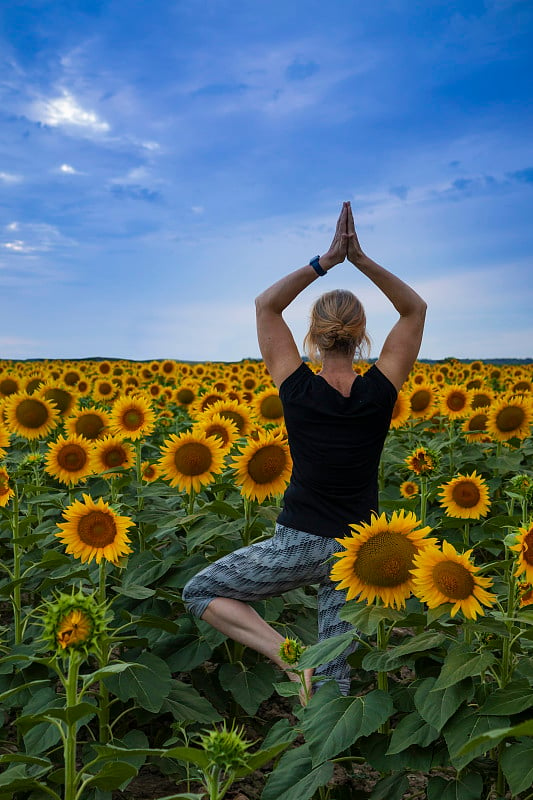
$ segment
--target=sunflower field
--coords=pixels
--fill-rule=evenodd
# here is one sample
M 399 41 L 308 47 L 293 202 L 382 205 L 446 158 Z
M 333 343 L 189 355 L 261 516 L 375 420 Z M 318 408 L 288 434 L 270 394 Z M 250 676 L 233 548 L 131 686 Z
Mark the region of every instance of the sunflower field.
M 0 800 L 142 800 L 223 800 L 322 800 L 427 798 L 431 800 L 533 799 L 533 365 L 446 361 L 433 364 L 417 363 L 397 399 L 380 469 L 380 510 L 369 523 L 354 524 L 331 563 L 331 576 L 346 599 L 342 614 L 354 629 L 316 644 L 316 590 L 311 586 L 257 603 L 256 608 L 285 638 L 280 654 L 292 676 L 187 613 L 180 594 L 187 581 L 205 566 L 237 548 L 271 536 L 291 467 L 280 398 L 261 361 L 187 364 L 171 360 L 143 362 L 109 360 L 0 362 Z M 351 693 L 343 697 L 334 681 L 325 684 L 302 704 L 303 673 L 351 648 Z

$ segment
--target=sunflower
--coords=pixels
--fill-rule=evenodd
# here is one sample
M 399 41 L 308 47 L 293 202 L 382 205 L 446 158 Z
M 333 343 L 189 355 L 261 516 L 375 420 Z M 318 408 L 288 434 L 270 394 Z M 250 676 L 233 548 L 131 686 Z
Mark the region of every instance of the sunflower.
M 269 496 L 282 495 L 289 481 L 292 469 L 292 461 L 288 445 L 277 432 L 262 432 L 257 438 L 250 440 L 233 460 L 232 465 L 236 471 L 235 483 L 241 487 L 241 493 L 244 497 L 262 502 Z
M 400 390 L 397 395 L 396 401 L 392 413 L 390 427 L 395 429 L 403 426 L 408 420 L 410 418 L 411 410 L 409 398 L 405 391 Z
M 208 391 L 197 398 L 189 407 L 188 411 L 193 418 L 204 413 L 217 402 L 225 400 L 225 396 L 218 392 Z
M 453 384 L 448 386 L 443 387 L 440 400 L 440 407 L 441 413 L 452 419 L 463 417 L 467 415 L 471 407 L 472 399 L 472 393 L 464 389 L 460 384 Z
M 523 607 L 528 606 L 533 604 L 533 584 L 525 582 L 518 583 L 519 598 L 520 606 Z
M 408 400 L 410 408 L 410 416 L 417 418 L 427 418 L 434 412 L 437 401 L 437 395 L 434 389 L 428 382 L 413 387 L 408 394 Z
M 111 380 L 107 379 L 98 379 L 93 383 L 92 392 L 94 399 L 107 402 L 111 402 L 117 394 L 117 388 Z
M 190 382 L 188 383 L 183 383 L 175 390 L 173 400 L 174 398 L 175 403 L 183 408 L 188 408 L 195 400 L 198 394 L 198 385 Z
M 463 422 L 461 428 L 465 435 L 466 440 L 470 442 L 477 441 L 485 441 L 490 438 L 487 435 L 487 412 L 479 410 L 473 413 Z
M 62 513 L 66 523 L 57 524 L 61 532 L 55 534 L 66 546 L 66 552 L 80 559 L 84 563 L 90 563 L 94 558 L 98 564 L 104 559 L 117 565 L 120 558 L 134 551 L 129 547 L 130 541 L 127 534 L 128 528 L 134 525 L 133 520 L 125 516 L 120 516 L 100 497 L 96 502 L 87 494 L 83 494 L 83 502 L 76 500 Z
M 209 437 L 201 432 L 188 432 L 178 435 L 174 434 L 165 442 L 161 451 L 161 457 L 158 463 L 165 478 L 169 480 L 171 486 L 176 487 L 189 493 L 192 491 L 199 492 L 203 486 L 210 484 L 214 479 L 215 474 L 219 473 L 223 470 L 224 462 L 224 450 L 214 437 Z
M 82 375 L 79 371 L 72 368 L 68 369 L 68 367 L 63 373 L 62 377 L 63 383 L 67 386 L 76 386 L 82 378 Z
M 54 404 L 46 399 L 37 397 L 24 392 L 20 392 L 9 397 L 5 402 L 4 408 L 7 424 L 11 431 L 30 440 L 37 439 L 45 436 L 56 427 L 59 421 L 59 413 Z
M 470 561 L 471 549 L 460 555 L 448 541 L 442 541 L 442 550 L 433 546 L 426 549 L 414 558 L 413 581 L 413 591 L 419 599 L 427 604 L 431 610 L 445 603 L 454 604 L 450 613 L 452 617 L 460 610 L 466 618 L 475 620 L 477 616 L 485 613 L 480 605 L 491 606 L 496 600 L 496 596 L 488 592 L 487 588 L 492 586 L 492 580 L 475 574 L 480 570 Z
M 67 485 L 72 485 L 93 473 L 93 445 L 81 436 L 73 436 L 67 437 L 59 436 L 55 442 L 49 445 L 46 461 L 45 471 Z
M 119 435 L 132 440 L 137 440 L 144 436 L 148 435 L 153 431 L 156 421 L 156 417 L 151 407 L 150 401 L 139 395 L 131 395 L 115 401 L 111 414 L 111 426 L 112 432 Z
M 419 446 L 413 450 L 411 454 L 405 459 L 405 463 L 411 471 L 418 475 L 425 475 L 434 471 L 438 463 L 437 455 L 432 451 L 422 446 Z
M 210 408 L 211 413 L 218 413 L 234 422 L 238 429 L 240 436 L 246 436 L 251 428 L 251 417 L 249 412 L 245 405 L 232 400 L 222 400 L 213 404 Z
M 529 528 L 525 528 L 519 527 L 516 539 L 516 543 L 509 548 L 518 553 L 518 563 L 514 574 L 518 576 L 525 573 L 525 578 L 528 582 L 533 583 L 533 524 L 530 524 Z
M 54 404 L 57 408 L 61 416 L 65 417 L 73 413 L 77 404 L 77 397 L 76 390 L 71 388 L 69 389 L 52 381 L 47 381 L 38 388 L 34 395 L 45 399 Z
M 414 496 L 419 493 L 419 487 L 416 482 L 407 480 L 402 483 L 399 488 L 401 496 L 405 498 L 409 498 Z
M 494 403 L 488 410 L 487 423 L 487 431 L 495 441 L 507 441 L 513 438 L 523 439 L 528 437 L 530 433 L 530 426 L 532 418 L 532 413 L 530 404 L 523 398 L 516 397 L 508 400 L 504 398 Z
M 150 483 L 156 480 L 160 477 L 160 470 L 157 464 L 152 463 L 148 461 L 144 461 L 141 465 L 141 477 L 144 482 Z
M 346 550 L 334 554 L 339 560 L 333 565 L 330 575 L 332 581 L 338 582 L 337 589 L 347 589 L 346 600 L 357 598 L 372 603 L 377 598 L 388 607 L 402 608 L 411 593 L 413 580 L 410 571 L 413 566 L 414 557 L 421 551 L 437 541 L 433 538 L 429 539 L 424 538 L 430 531 L 429 527 L 420 528 L 421 523 L 412 512 L 394 511 L 389 522 L 384 513 L 379 516 L 373 514 L 370 523 L 350 524 L 354 534 L 337 540 Z
M 107 621 L 107 609 L 105 603 L 99 603 L 95 594 L 85 595 L 80 588 L 76 593 L 73 589 L 71 594 L 62 593 L 56 594 L 54 600 L 46 602 L 42 615 L 43 632 L 42 637 L 59 656 L 66 657 L 74 650 L 88 655 L 92 653 L 100 655 L 106 633 Z
M 176 373 L 177 365 L 175 361 L 167 359 L 163 361 L 159 364 L 159 372 L 164 376 L 168 378 L 172 378 Z
M 283 407 L 277 389 L 274 387 L 265 389 L 253 396 L 252 403 L 253 410 L 257 419 L 264 424 L 278 424 L 284 420 Z
M 116 468 L 127 469 L 133 466 L 134 460 L 134 449 L 130 444 L 124 441 L 121 437 L 108 435 L 94 442 L 94 467 L 96 472 L 104 472 Z M 109 473 L 104 477 L 111 478 L 116 477 L 121 473 Z
M 195 426 L 193 426 L 193 431 L 199 430 L 209 437 L 215 437 L 224 450 L 224 452 L 229 452 L 234 443 L 239 437 L 237 426 L 233 421 L 219 414 L 209 414 L 209 412 L 199 418 Z
M 106 376 L 111 375 L 112 371 L 112 367 L 110 361 L 104 360 L 97 363 L 96 369 L 97 373 L 102 376 Z
M 486 515 L 491 505 L 488 487 L 483 478 L 474 471 L 469 475 L 460 474 L 445 484 L 441 484 L 441 497 L 439 501 L 448 516 L 464 519 L 477 519 Z
M 105 411 L 94 408 L 79 411 L 73 416 L 67 418 L 65 425 L 68 432 L 73 435 L 78 435 L 83 437 L 88 440 L 95 440 L 103 437 L 108 432 L 111 421 L 110 415 Z
M 11 498 L 14 494 L 14 492 L 11 488 L 9 484 L 9 476 L 7 470 L 4 468 L 0 467 L 0 507 L 5 507 Z
M 20 392 L 20 385 L 19 381 L 16 376 L 14 376 L 8 373 L 0 374 L 0 397 L 9 397 L 10 395 L 15 394 Z
M 0 458 L 4 457 L 6 453 L 6 449 L 10 444 L 10 437 L 9 432 L 4 425 L 0 423 Z

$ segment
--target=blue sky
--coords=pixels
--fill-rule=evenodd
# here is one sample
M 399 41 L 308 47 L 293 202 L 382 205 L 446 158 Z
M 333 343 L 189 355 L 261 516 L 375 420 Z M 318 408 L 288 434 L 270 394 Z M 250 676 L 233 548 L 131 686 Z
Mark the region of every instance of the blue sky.
M 423 359 L 533 357 L 533 224 L 533 109 L 531 88 L 533 8 L 529 0 L 384 0 L 368 4 L 352 0 L 269 0 L 9 0 L 0 10 L 0 288 L 2 303 L 0 354 L 3 358 L 81 358 L 94 356 L 145 359 L 237 360 L 257 356 L 253 297 L 285 273 L 327 249 L 342 200 L 351 200 L 361 244 L 369 255 L 408 281 L 428 302 L 427 328 L 420 355 Z M 366 308 L 374 356 L 397 317 L 391 305 L 347 262 L 311 286 L 285 314 L 299 344 L 303 341 L 310 304 L 320 292 L 342 286 L 359 294 Z

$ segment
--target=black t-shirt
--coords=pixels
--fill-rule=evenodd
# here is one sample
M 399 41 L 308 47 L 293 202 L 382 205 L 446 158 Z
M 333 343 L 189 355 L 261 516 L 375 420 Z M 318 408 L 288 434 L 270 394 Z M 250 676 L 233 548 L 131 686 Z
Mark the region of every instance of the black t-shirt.
M 370 522 L 371 512 L 378 512 L 378 466 L 397 395 L 396 388 L 374 364 L 364 375 L 355 378 L 349 397 L 345 397 L 303 363 L 280 385 L 279 393 L 283 407 L 293 465 L 290 483 L 285 493 L 278 524 L 326 537 L 342 537 L 350 533 L 349 524 Z

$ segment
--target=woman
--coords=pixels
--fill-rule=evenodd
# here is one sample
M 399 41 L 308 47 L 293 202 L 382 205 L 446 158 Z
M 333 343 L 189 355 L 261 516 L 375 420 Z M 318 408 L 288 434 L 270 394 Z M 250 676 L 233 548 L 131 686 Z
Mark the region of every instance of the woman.
M 330 557 L 340 549 L 335 537 L 348 536 L 350 523 L 369 522 L 372 511 L 377 512 L 378 465 L 398 391 L 407 377 L 418 354 L 424 325 L 426 304 L 409 286 L 365 255 L 358 241 L 350 204 L 344 203 L 329 251 L 275 283 L 256 299 L 258 339 L 263 359 L 275 384 L 279 387 L 294 467 L 273 538 L 238 550 L 206 568 L 186 584 L 182 597 L 190 611 L 233 639 L 269 657 L 278 666 L 288 669 L 278 653 L 284 638 L 246 603 L 277 595 L 303 585 L 318 584 L 318 614 L 319 640 L 347 631 L 352 627 L 337 616 L 346 599 L 329 579 Z M 352 292 L 332 291 L 319 298 L 314 305 L 306 345 L 311 355 L 319 355 L 323 366 L 316 376 L 302 360 L 291 333 L 281 313 L 306 288 L 347 258 L 385 294 L 401 316 L 388 335 L 376 363 L 362 376 L 354 375 L 353 358 L 368 342 L 364 309 Z M 350 670 L 345 653 L 317 669 L 317 677 L 336 680 L 342 693 L 349 694 Z M 310 670 L 305 676 L 310 687 Z

